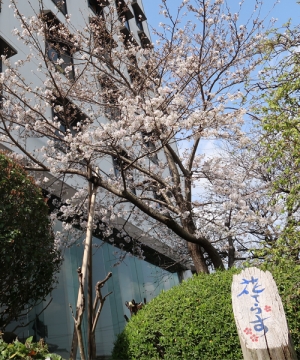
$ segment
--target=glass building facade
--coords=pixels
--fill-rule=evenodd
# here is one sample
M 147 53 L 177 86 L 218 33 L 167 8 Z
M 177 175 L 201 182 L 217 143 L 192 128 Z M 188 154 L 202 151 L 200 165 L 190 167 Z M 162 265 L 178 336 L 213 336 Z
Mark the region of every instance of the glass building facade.
M 147 302 L 159 294 L 162 290 L 166 290 L 179 283 L 178 275 L 167 271 L 129 254 L 118 265 L 120 254 L 124 255 L 119 249 L 94 237 L 93 258 L 93 286 L 100 280 L 104 279 L 108 273 L 112 271 L 112 276 L 106 283 L 102 289 L 103 297 L 112 290 L 112 294 L 107 297 L 95 332 L 97 352 L 97 357 L 105 358 L 110 355 L 117 336 L 126 325 L 124 314 L 131 316 L 124 302 L 134 300 L 140 303 L 145 297 Z M 60 272 L 58 285 L 52 294 L 52 300 L 46 309 L 42 311 L 47 305 L 47 300 L 39 305 L 25 318 L 20 320 L 24 323 L 34 320 L 28 326 L 17 328 L 15 332 L 21 340 L 33 335 L 37 342 L 40 338 L 44 338 L 51 352 L 54 352 L 69 360 L 74 326 L 70 305 L 75 313 L 78 289 L 78 279 L 77 270 L 82 264 L 83 246 L 74 246 L 64 251 L 64 261 Z M 86 321 L 83 325 L 83 335 L 87 341 Z M 15 324 L 6 330 L 12 330 Z M 77 359 L 80 359 L 78 350 Z

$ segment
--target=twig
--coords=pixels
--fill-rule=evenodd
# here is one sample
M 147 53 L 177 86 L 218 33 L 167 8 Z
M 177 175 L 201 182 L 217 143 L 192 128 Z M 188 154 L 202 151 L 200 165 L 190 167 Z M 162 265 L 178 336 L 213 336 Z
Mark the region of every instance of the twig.
M 104 285 L 109 279 L 112 275 L 112 274 L 113 273 L 109 272 L 105 279 L 101 281 L 97 282 L 96 287 L 95 285 L 96 293 L 96 294 L 93 306 L 93 318 L 94 318 L 93 322 L 92 333 L 96 332 L 95 331 L 96 326 L 101 312 L 105 301 L 108 296 L 112 293 L 112 291 L 107 294 L 103 297 L 102 298 L 101 289 Z M 96 311 L 97 305 L 99 301 L 100 303 L 97 312 Z

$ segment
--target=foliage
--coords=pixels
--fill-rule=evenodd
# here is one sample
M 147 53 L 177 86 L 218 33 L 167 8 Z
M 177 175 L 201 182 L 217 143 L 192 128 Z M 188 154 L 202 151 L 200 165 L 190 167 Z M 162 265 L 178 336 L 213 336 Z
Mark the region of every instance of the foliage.
M 32 178 L 24 171 L 22 167 L 0 152 L 0 240 L 1 244 L 0 249 L 0 282 L 1 286 L 0 295 L 0 327 L 3 328 L 10 322 L 26 311 L 37 302 L 45 298 L 53 288 L 55 283 L 55 273 L 59 270 L 60 260 L 60 254 L 55 247 L 53 235 L 50 228 L 50 221 L 48 215 L 48 209 L 41 191 L 35 184 Z
M 15 0 L 11 0 L 12 6 L 7 12 L 12 18 L 13 34 L 32 52 L 25 58 L 20 51 L 10 59 L 3 58 L 3 72 L 0 78 L 3 89 L 3 104 L 0 110 L 0 139 L 20 149 L 30 170 L 47 171 L 71 184 L 80 184 L 73 199 L 68 199 L 68 206 L 60 207 L 67 219 L 72 219 L 85 230 L 88 210 L 87 193 L 82 187 L 82 179 L 92 179 L 95 186 L 101 189 L 101 195 L 97 199 L 94 223 L 103 237 L 111 235 L 118 218 L 125 227 L 121 229 L 125 246 L 136 235 L 128 221 L 177 249 L 189 260 L 193 259 L 197 272 L 232 265 L 239 256 L 238 249 L 248 250 L 245 239 L 266 232 L 267 224 L 274 222 L 273 214 L 267 201 L 261 201 L 268 186 L 255 178 L 253 161 L 243 167 L 227 152 L 219 152 L 218 145 L 222 142 L 230 148 L 232 141 L 245 145 L 248 140 L 243 131 L 243 120 L 247 109 L 242 106 L 246 94 L 243 89 L 252 72 L 261 62 L 258 49 L 267 26 L 263 16 L 259 18 L 262 1 L 255 0 L 248 20 L 243 17 L 243 2 L 230 5 L 224 0 L 211 1 L 199 0 L 183 1 L 172 16 L 172 1 L 163 1 L 161 10 L 164 18 L 157 33 L 157 46 L 147 43 L 147 29 L 144 37 L 124 33 L 122 10 L 112 0 L 103 10 L 103 15 L 91 18 L 78 6 L 72 13 L 72 18 L 52 15 L 48 10 L 48 3 L 40 1 L 25 7 Z M 35 152 L 25 151 L 33 137 L 40 140 L 32 142 Z M 215 150 L 212 156 L 204 150 L 212 146 Z M 72 231 L 71 223 L 65 222 L 65 229 Z M 81 19 L 78 26 L 71 19 Z M 41 35 L 47 44 L 41 46 Z M 79 182 L 69 178 L 79 176 Z M 58 56 L 67 51 L 68 56 Z
M 231 286 L 233 274 L 238 272 L 237 268 L 222 272 L 218 272 L 208 275 L 200 274 L 170 290 L 161 294 L 150 302 L 145 308 L 132 318 L 118 338 L 113 351 L 113 359 L 174 359 L 229 360 L 242 358 L 242 354 L 233 315 L 231 301 Z M 300 319 L 300 297 L 299 286 L 300 266 L 277 268 L 270 269 L 275 280 L 284 305 L 295 347 L 300 356 L 300 331 L 299 327 Z
M 61 356 L 55 354 L 51 354 L 48 352 L 48 348 L 46 344 L 41 340 L 37 343 L 32 342 L 33 337 L 28 338 L 25 342 L 25 344 L 16 340 L 12 343 L 8 344 L 3 341 L 0 336 L 0 360 L 14 359 L 17 360 L 31 360 L 35 359 L 44 360 L 64 360 Z
M 237 359 L 242 357 L 231 307 L 230 291 L 233 271 L 219 272 L 209 275 L 199 275 L 166 292 L 161 294 L 153 300 L 130 321 L 116 343 L 113 354 L 113 359 L 154 359 L 158 358 L 171 359 Z
M 277 262 L 291 258 L 295 261 L 299 261 L 300 243 L 299 235 L 300 183 L 300 120 L 299 111 L 300 107 L 299 96 L 300 85 L 299 76 L 300 72 L 299 61 L 299 53 L 295 50 L 300 44 L 299 39 L 300 27 L 292 28 L 287 24 L 282 33 L 278 32 L 273 33 L 265 48 L 267 58 L 273 65 L 266 68 L 261 72 L 260 81 L 260 86 L 263 90 L 263 104 L 258 109 L 257 113 L 260 117 L 263 131 L 263 144 L 266 150 L 262 160 L 269 172 L 274 174 L 273 189 L 272 194 L 276 194 L 274 202 L 284 204 L 285 221 L 279 225 L 284 228 L 280 237 L 273 245 L 269 252 L 271 258 Z
M 276 282 L 283 304 L 289 328 L 293 342 L 296 353 L 298 359 L 300 356 L 300 287 L 300 266 L 293 261 L 291 258 L 290 261 L 285 260 L 285 261 L 280 263 L 280 265 L 275 265 L 267 262 L 262 266 L 262 270 L 269 270 L 272 274 Z

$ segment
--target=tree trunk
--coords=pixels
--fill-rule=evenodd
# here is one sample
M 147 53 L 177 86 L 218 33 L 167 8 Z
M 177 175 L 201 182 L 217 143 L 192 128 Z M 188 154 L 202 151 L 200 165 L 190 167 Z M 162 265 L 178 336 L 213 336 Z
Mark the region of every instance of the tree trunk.
M 201 247 L 199 244 L 188 242 L 188 249 L 191 257 L 194 263 L 195 267 L 197 273 L 209 273 L 208 267 L 205 261 Z M 218 252 L 210 242 L 206 240 L 206 246 L 202 246 L 212 262 L 215 269 L 224 269 L 224 265 L 220 256 Z M 197 229 L 191 216 L 187 219 L 182 220 L 182 225 L 186 227 L 190 234 L 195 234 Z
M 78 326 L 76 326 L 77 337 L 78 339 L 79 349 L 81 360 L 86 360 L 84 349 L 84 345 L 82 333 L 81 324 L 78 324 Z
M 77 269 L 79 284 L 79 292 L 81 295 L 80 302 L 78 298 L 76 318 L 73 315 L 77 337 L 77 344 L 79 345 L 79 349 L 80 355 L 81 360 L 86 360 L 84 347 L 84 343 L 82 334 L 82 330 L 81 326 L 82 324 L 83 316 L 85 309 L 85 299 L 83 285 L 83 275 L 80 267 Z M 74 358 L 76 358 L 77 349 L 77 347 L 74 355 L 73 353 Z
M 87 291 L 87 328 L 88 332 L 87 336 L 88 342 L 87 347 L 88 345 L 88 360 L 92 360 L 94 356 L 93 345 L 93 336 L 92 332 L 93 322 L 93 301 L 92 296 L 93 292 L 92 285 L 92 252 L 90 249 L 89 256 L 87 267 L 87 276 L 88 274 L 87 281 L 88 288 Z
M 95 357 L 96 350 L 94 348 L 94 337 L 92 332 L 93 324 L 93 290 L 92 286 L 93 282 L 92 269 L 92 249 L 90 249 L 87 267 L 87 277 L 88 275 L 87 282 L 88 287 L 87 292 L 87 329 L 88 335 L 87 333 L 88 345 L 88 359 L 91 360 Z M 90 213 L 91 204 L 92 192 L 93 186 L 91 182 L 89 182 L 88 192 L 89 194 L 89 211 Z M 92 172 L 90 167 L 88 170 L 89 179 L 92 175 Z
M 203 253 L 201 248 L 198 244 L 190 243 L 188 241 L 188 249 L 191 256 L 197 273 L 209 273 L 207 265 L 204 259 Z
M 228 268 L 230 268 L 234 265 L 235 257 L 235 252 L 234 243 L 231 235 L 228 239 L 229 248 L 228 251 Z
M 76 360 L 77 351 L 78 347 L 78 340 L 76 324 L 74 322 L 73 334 L 71 347 L 70 354 L 70 360 Z M 76 319 L 78 315 L 78 311 L 76 311 L 75 316 Z

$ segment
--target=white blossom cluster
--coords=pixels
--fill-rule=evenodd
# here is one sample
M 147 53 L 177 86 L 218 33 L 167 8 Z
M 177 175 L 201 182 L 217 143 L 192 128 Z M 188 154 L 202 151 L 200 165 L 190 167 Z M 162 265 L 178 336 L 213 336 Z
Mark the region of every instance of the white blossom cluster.
M 258 243 L 267 236 L 277 236 L 276 224 L 280 219 L 281 209 L 272 208 L 268 195 L 269 181 L 265 180 L 265 173 L 254 152 L 248 151 L 253 141 L 243 133 L 244 120 L 247 108 L 242 106 L 246 96 L 243 85 L 261 60 L 257 50 L 264 36 L 263 21 L 252 16 L 253 20 L 241 25 L 238 13 L 231 13 L 224 1 L 193 0 L 183 1 L 176 19 L 172 17 L 166 1 L 161 7 L 166 20 L 156 35 L 159 39 L 157 46 L 142 47 L 134 41 L 124 42 L 113 4 L 105 8 L 105 16 L 86 23 L 83 29 L 76 28 L 69 19 L 58 25 L 37 9 L 35 14 L 22 14 L 16 2 L 11 0 L 18 25 L 13 32 L 17 39 L 25 44 L 31 53 L 26 56 L 3 58 L 4 71 L 0 75 L 0 84 L 3 88 L 3 99 L 0 111 L 0 141 L 21 153 L 28 168 L 41 175 L 41 186 L 52 187 L 61 200 L 59 211 L 65 231 L 75 234 L 74 226 L 86 230 L 89 209 L 88 190 L 92 181 L 98 188 L 94 227 L 102 236 L 112 238 L 113 229 L 118 229 L 119 235 L 129 244 L 133 227 L 141 229 L 140 237 L 153 236 L 177 249 L 178 253 L 187 256 L 187 248 L 195 261 L 193 250 L 197 245 L 214 268 L 230 262 L 228 249 L 233 243 L 236 250 L 231 262 L 240 257 L 254 242 Z M 60 193 L 56 187 L 45 180 L 45 172 L 75 190 Z M 53 53 L 67 51 L 72 55 L 74 66 L 66 66 L 66 58 L 49 58 L 49 48 Z M 222 141 L 225 150 L 206 155 L 203 146 L 207 141 L 219 147 Z M 188 12 L 188 21 L 180 22 L 184 12 Z

